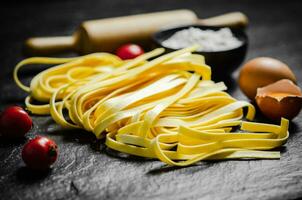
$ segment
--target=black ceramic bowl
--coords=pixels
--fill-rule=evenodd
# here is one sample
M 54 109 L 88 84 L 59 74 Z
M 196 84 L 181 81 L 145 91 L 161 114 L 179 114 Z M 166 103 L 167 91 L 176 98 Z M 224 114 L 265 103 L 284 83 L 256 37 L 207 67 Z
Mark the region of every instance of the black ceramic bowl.
M 205 59 L 207 65 L 211 66 L 212 70 L 213 77 L 220 79 L 230 77 L 231 73 L 242 63 L 245 57 L 247 51 L 248 43 L 248 37 L 242 29 L 230 28 L 234 36 L 242 42 L 241 46 L 229 50 L 210 52 L 205 52 L 199 51 L 193 52 L 203 55 Z M 178 50 L 162 46 L 162 42 L 167 39 L 171 36 L 176 32 L 191 27 L 199 28 L 203 30 L 209 29 L 212 30 L 218 30 L 222 28 L 222 27 L 203 26 L 199 25 L 191 25 L 189 26 L 184 26 L 173 28 L 163 30 L 159 31 L 153 35 L 153 40 L 156 46 L 160 47 L 164 47 L 168 52 Z

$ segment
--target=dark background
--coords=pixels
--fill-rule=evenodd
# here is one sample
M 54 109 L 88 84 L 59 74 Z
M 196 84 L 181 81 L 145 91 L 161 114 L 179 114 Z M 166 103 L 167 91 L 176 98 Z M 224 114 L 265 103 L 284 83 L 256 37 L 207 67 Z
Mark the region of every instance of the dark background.
M 281 149 L 282 155 L 281 160 L 263 160 L 204 162 L 195 166 L 184 168 L 167 167 L 159 161 L 147 161 L 142 159 L 122 157 L 104 147 L 102 141 L 95 141 L 92 134 L 82 131 L 63 131 L 49 117 L 33 116 L 34 127 L 25 140 L 12 142 L 0 141 L 0 199 L 108 199 L 248 199 L 297 199 L 302 197 L 302 113 L 290 125 L 290 137 L 285 147 Z M 68 35 L 84 20 L 180 8 L 192 9 L 202 18 L 208 17 L 232 11 L 241 11 L 248 15 L 250 21 L 250 25 L 247 31 L 250 43 L 247 59 L 259 56 L 269 56 L 277 58 L 287 63 L 298 77 L 300 86 L 302 79 L 302 27 L 302 1 L 298 1 L 214 0 L 187 1 L 167 0 L 163 1 L 147 0 L 135 1 L 125 0 L 53 1 L 40 1 L 10 1 L 0 6 L 0 109 L 8 105 L 15 104 L 22 105 L 26 94 L 16 87 L 12 79 L 12 71 L 15 64 L 25 58 L 22 54 L 22 44 L 25 39 L 32 36 L 61 35 Z M 38 134 L 46 135 L 56 141 L 59 147 L 60 155 L 53 169 L 45 173 L 39 174 L 28 170 L 21 161 L 20 154 L 23 145 L 29 139 Z M 227 81 L 231 94 L 235 97 L 242 100 L 246 99 L 240 91 L 235 82 Z M 24 74 L 28 81 L 38 71 L 33 70 Z M 239 72 L 235 72 L 232 77 L 237 78 Z M 66 54 L 71 57 L 76 54 Z

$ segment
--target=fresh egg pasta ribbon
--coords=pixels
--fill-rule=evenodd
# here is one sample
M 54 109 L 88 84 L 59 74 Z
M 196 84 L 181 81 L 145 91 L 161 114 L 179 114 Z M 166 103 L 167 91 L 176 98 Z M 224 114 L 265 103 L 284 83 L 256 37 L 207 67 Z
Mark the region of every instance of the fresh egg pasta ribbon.
M 106 138 L 105 144 L 110 148 L 125 153 L 142 157 L 158 159 L 170 165 L 181 166 L 191 165 L 203 160 L 254 158 L 273 159 L 280 158 L 280 152 L 272 150 L 286 143 L 288 136 L 288 120 L 282 118 L 280 126 L 269 124 L 250 122 L 254 119 L 255 109 L 250 103 L 243 101 L 238 101 L 225 92 L 226 88 L 223 82 L 216 83 L 211 80 L 211 68 L 206 64 L 203 56 L 191 53 L 198 47 L 194 46 L 159 56 L 165 51 L 161 47 L 134 59 L 122 61 L 114 55 L 106 53 L 97 53 L 75 58 L 31 58 L 23 60 L 15 67 L 14 76 L 17 85 L 30 95 L 24 100 L 28 110 L 35 114 L 50 114 L 57 123 L 66 128 L 80 128 L 94 133 L 97 138 Z M 60 64 L 41 72 L 33 78 L 29 87 L 19 81 L 18 72 L 22 67 L 30 64 Z M 34 102 L 40 102 L 45 104 L 34 104 Z

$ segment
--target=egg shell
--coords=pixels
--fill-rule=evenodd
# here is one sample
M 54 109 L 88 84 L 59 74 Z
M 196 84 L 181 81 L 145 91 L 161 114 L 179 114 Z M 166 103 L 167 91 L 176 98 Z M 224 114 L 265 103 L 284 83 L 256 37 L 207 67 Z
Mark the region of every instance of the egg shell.
M 258 106 L 262 113 L 268 118 L 275 121 L 279 120 L 283 117 L 288 119 L 292 119 L 299 114 L 302 107 L 302 94 L 300 88 L 291 81 L 287 79 L 283 79 L 267 86 L 257 89 L 257 93 L 256 100 Z M 274 96 L 274 94 L 279 94 L 285 94 L 281 96 Z
M 244 64 L 240 72 L 239 79 L 239 85 L 244 94 L 250 99 L 254 101 L 255 95 L 256 97 L 257 88 L 262 87 L 275 82 L 282 79 L 287 79 L 291 80 L 296 83 L 296 77 L 290 69 L 286 64 L 276 59 L 267 57 L 260 57 L 251 60 Z

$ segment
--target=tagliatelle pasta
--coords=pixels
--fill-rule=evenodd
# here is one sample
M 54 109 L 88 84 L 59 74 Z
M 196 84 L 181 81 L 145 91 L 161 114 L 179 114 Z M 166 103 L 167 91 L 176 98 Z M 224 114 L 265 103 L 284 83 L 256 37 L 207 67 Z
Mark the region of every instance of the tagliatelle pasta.
M 156 158 L 170 165 L 183 166 L 190 165 L 202 160 L 253 158 L 275 159 L 280 157 L 280 151 L 269 151 L 284 144 L 288 137 L 288 120 L 282 118 L 280 126 L 275 125 L 243 121 L 243 119 L 253 120 L 255 113 L 255 108 L 250 103 L 243 101 L 238 101 L 225 92 L 226 88 L 223 82 L 215 83 L 211 80 L 211 68 L 206 65 L 203 56 L 191 54 L 198 47 L 194 46 L 160 56 L 164 49 L 156 49 L 132 60 L 123 61 L 111 54 L 103 53 L 97 53 L 81 57 L 64 59 L 42 58 L 29 58 L 19 63 L 15 68 L 14 77 L 18 86 L 30 94 L 25 100 L 28 110 L 36 114 L 50 114 L 57 123 L 66 128 L 80 128 L 94 133 L 98 139 L 106 136 L 106 145 L 110 148 L 128 154 L 150 158 Z M 17 75 L 20 68 L 27 64 L 61 64 L 40 73 L 33 78 L 29 87 L 22 85 Z M 46 103 L 43 105 L 34 105 L 33 100 Z M 236 131 L 239 126 L 242 131 Z

